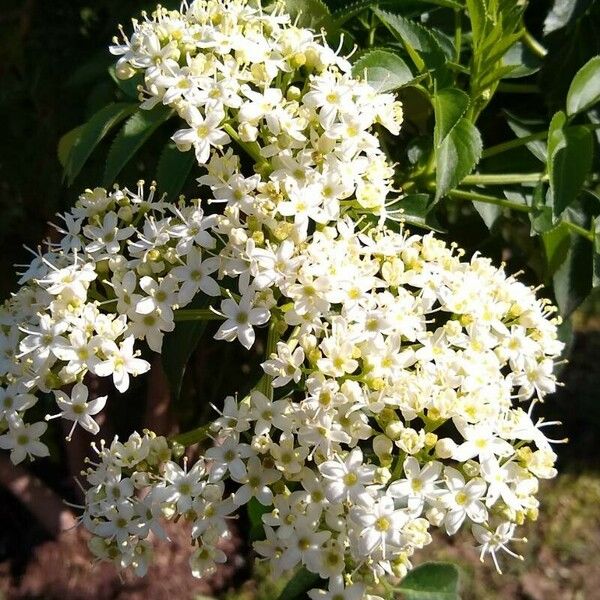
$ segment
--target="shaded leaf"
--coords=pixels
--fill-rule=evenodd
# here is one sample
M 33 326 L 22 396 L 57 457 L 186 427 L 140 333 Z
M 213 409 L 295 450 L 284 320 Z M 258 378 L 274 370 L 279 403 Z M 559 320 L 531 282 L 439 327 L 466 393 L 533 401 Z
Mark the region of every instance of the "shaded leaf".
M 110 187 L 123 168 L 133 157 L 139 149 L 154 132 L 164 122 L 173 114 L 173 110 L 163 105 L 159 105 L 151 110 L 139 110 L 130 117 L 117 135 L 110 149 L 107 159 L 104 177 L 104 187 Z
M 271 506 L 264 506 L 253 496 L 247 504 L 247 511 L 250 522 L 250 526 L 251 528 L 249 533 L 251 541 L 255 541 L 264 539 L 264 528 L 262 518 L 263 515 L 269 512 L 274 508 Z
M 80 127 L 76 138 L 74 139 L 65 164 L 64 173 L 69 185 L 71 185 L 96 147 L 109 132 L 114 127 L 137 109 L 137 104 L 127 103 L 112 103 L 102 108 Z
M 413 74 L 402 58 L 392 52 L 385 50 L 376 49 L 367 52 L 360 57 L 353 66 L 353 75 L 359 77 L 364 77 L 376 89 L 381 92 L 385 92 L 397 89 L 409 82 L 413 80 Z
M 600 100 L 600 56 L 595 56 L 584 65 L 576 74 L 571 83 L 567 96 L 567 113 L 570 117 L 591 107 Z
M 466 176 L 473 170 L 479 160 L 482 150 L 482 142 L 478 129 L 468 120 L 462 117 L 442 142 L 436 152 L 436 201 L 453 188 Z
M 279 600 L 295 600 L 301 598 L 308 591 L 315 586 L 319 579 L 318 575 L 310 572 L 303 567 L 301 567 L 295 574 L 287 584 L 279 596 Z
M 567 26 L 574 22 L 595 0 L 554 0 L 553 5 L 544 22 L 544 34 L 547 35 L 552 32 Z
M 327 27 L 330 21 L 331 15 L 327 5 L 320 0 L 284 0 L 286 12 L 291 16 L 293 22 L 297 20 L 298 27 L 305 27 L 317 29 L 322 26 Z
M 174 143 L 168 143 L 164 147 L 159 159 L 157 170 L 156 180 L 158 183 L 159 192 L 167 194 L 167 200 L 173 202 L 177 200 L 180 193 L 193 166 L 196 162 L 194 151 L 180 152 Z
M 406 600 L 459 600 L 459 573 L 458 569 L 454 564 L 448 563 L 429 562 L 421 565 L 410 571 L 402 581 L 397 590 L 403 593 Z
M 546 123 L 540 119 L 528 119 L 520 117 L 506 110 L 504 112 L 508 125 L 517 137 L 522 138 L 542 129 L 546 130 Z M 541 140 L 534 140 L 525 145 L 533 155 L 545 164 L 547 156 L 547 145 L 545 141 Z
M 66 169 L 70 153 L 73 146 L 79 137 L 84 126 L 85 125 L 80 125 L 67 132 L 60 138 L 57 149 L 57 155 L 63 170 Z
M 561 111 L 554 115 L 551 123 L 548 136 L 548 170 L 551 194 L 551 203 L 554 215 L 558 216 L 574 201 L 581 190 L 592 165 L 593 141 L 591 133 L 584 126 L 564 127 L 567 118 Z
M 562 316 L 566 318 L 576 309 L 591 291 L 592 285 L 593 258 L 591 248 L 593 243 L 576 233 L 568 233 L 570 239 L 564 260 L 553 275 L 553 286 L 558 307 Z
M 541 59 L 534 54 L 530 49 L 521 42 L 518 42 L 509 48 L 502 58 L 502 64 L 512 68 L 502 77 L 507 78 L 519 78 L 531 75 L 539 71 L 542 64 Z
M 206 329 L 207 321 L 188 321 L 176 323 L 175 330 L 164 335 L 161 357 L 163 368 L 168 381 L 173 401 L 179 397 L 187 365 L 192 354 L 198 345 Z M 186 308 L 194 308 L 199 309 L 208 307 L 211 301 L 208 296 L 201 294 Z

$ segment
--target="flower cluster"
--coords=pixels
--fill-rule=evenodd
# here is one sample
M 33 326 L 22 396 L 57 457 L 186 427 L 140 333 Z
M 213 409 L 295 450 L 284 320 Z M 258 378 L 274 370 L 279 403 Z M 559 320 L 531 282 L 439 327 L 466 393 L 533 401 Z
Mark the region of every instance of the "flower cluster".
M 289 16 L 272 7 L 269 11 L 248 0 L 202 0 L 183 7 L 181 12 L 160 8 L 140 22 L 134 21 L 134 34 L 116 40 L 110 51 L 120 56 L 116 73 L 123 78 L 143 71 L 142 108 L 153 108 L 158 102 L 173 108 L 187 125 L 174 133 L 173 139 L 182 152 L 193 148 L 199 165 L 205 165 L 210 175 L 201 181 L 212 186 L 215 198 L 225 201 L 235 199 L 246 215 L 275 230 L 277 236 L 305 238 L 309 222 L 323 223 L 335 220 L 344 206 L 355 205 L 382 214 L 393 174 L 371 126 L 378 123 L 397 135 L 402 119 L 402 107 L 392 94 L 380 94 L 366 82 L 352 77 L 349 63 L 330 49 L 313 31 L 293 25 Z M 251 156 L 257 174 L 245 177 L 230 152 L 224 162 L 220 152 L 234 142 Z M 283 224 L 281 217 L 290 217 L 292 222 Z
M 88 471 L 83 523 L 92 533 L 92 553 L 144 574 L 150 557 L 149 532 L 162 536 L 161 519 L 183 519 L 191 524 L 193 574 L 204 577 L 225 559 L 217 544 L 227 533 L 226 518 L 249 501 L 263 505 L 264 538 L 254 545 L 276 576 L 302 565 L 328 582 L 328 590 L 311 590 L 310 598 L 368 598 L 367 589 L 379 579 L 404 577 L 415 551 L 431 543 L 430 527 L 441 527 L 449 536 L 468 525 L 483 555 L 506 551 L 518 525 L 537 516 L 537 480 L 555 476 L 555 455 L 532 410 L 556 387 L 553 365 L 562 350 L 552 306 L 481 255 L 464 261 L 463 252 L 433 237 L 388 229 L 383 222 L 393 171 L 386 161 L 373 126 L 379 124 L 396 134 L 402 117 L 399 103 L 350 75 L 349 66 L 312 31 L 296 27 L 276 7 L 268 11 L 246 0 L 197 0 L 180 11 L 159 10 L 134 25 L 134 34 L 113 45 L 122 78 L 143 71 L 143 109 L 162 103 L 174 109 L 187 125 L 172 136 L 181 151 L 193 149 L 203 171 L 199 181 L 222 207 L 221 213 L 207 212 L 199 200 L 170 203 L 143 189 L 86 190 L 58 228 L 62 238 L 38 253 L 20 279 L 21 289 L 0 309 L 0 447 L 10 449 L 13 462 L 49 452 L 40 440 L 47 423 L 26 424 L 26 412 L 37 402 L 37 391 L 54 393 L 59 416 L 94 433 L 106 396 L 89 400 L 86 374 L 112 378 L 121 393 L 150 366 L 135 345 L 142 340 L 156 353 L 182 311 L 199 295 L 213 299 L 210 316 L 222 320 L 215 338 L 253 346 L 256 328 L 270 323 L 263 378 L 245 399 L 229 397 L 209 429 L 216 444 L 191 466 L 177 464 L 166 440 L 148 432 L 96 448 L 98 459 Z M 379 225 L 364 224 L 356 216 L 367 211 L 380 216 Z

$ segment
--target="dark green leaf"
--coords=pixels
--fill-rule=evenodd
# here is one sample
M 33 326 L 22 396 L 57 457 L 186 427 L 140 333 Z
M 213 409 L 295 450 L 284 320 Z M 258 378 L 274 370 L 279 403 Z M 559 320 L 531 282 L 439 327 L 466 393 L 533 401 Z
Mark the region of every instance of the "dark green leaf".
M 518 42 L 510 47 L 502 59 L 502 64 L 512 68 L 502 77 L 507 78 L 519 78 L 528 76 L 533 74 L 540 70 L 542 62 L 531 50 L 521 42 Z
M 458 569 L 454 564 L 448 563 L 429 562 L 421 565 L 412 570 L 408 574 L 402 581 L 397 590 L 403 594 L 406 600 L 459 600 L 459 573 Z
M 444 65 L 445 61 L 445 55 L 439 44 L 429 30 L 415 22 L 392 13 L 375 8 L 374 12 L 377 16 L 403 45 L 415 65 L 419 71 L 438 69 Z
M 133 77 L 124 80 L 117 77 L 114 65 L 111 65 L 108 70 L 112 79 L 123 93 L 128 97 L 137 100 L 139 95 L 138 86 L 143 83 L 144 74 L 141 72 L 136 73 Z
M 73 146 L 79 137 L 84 126 L 85 125 L 80 125 L 67 132 L 60 138 L 57 149 L 58 158 L 63 170 L 66 169 L 70 153 Z
M 292 17 L 292 21 L 296 20 L 299 27 L 307 27 L 317 29 L 322 26 L 327 27 L 329 23 L 331 16 L 329 9 L 321 0 L 284 0 L 286 12 Z
M 561 314 L 564 318 L 568 317 L 581 303 L 591 291 L 592 285 L 593 259 L 591 242 L 577 233 L 569 233 L 570 241 L 564 260 L 553 275 L 553 283 L 556 300 Z
M 439 148 L 440 145 L 450 133 L 464 114 L 467 109 L 469 102 L 469 98 L 466 93 L 456 88 L 446 88 L 436 93 L 433 98 L 433 104 L 435 113 L 434 144 L 435 148 Z
M 74 139 L 65 165 L 64 174 L 70 186 L 85 164 L 94 149 L 112 128 L 136 110 L 137 105 L 130 103 L 114 103 L 106 106 L 93 115 L 91 119 L 80 127 L 76 140 Z
M 186 368 L 190 358 L 205 332 L 207 321 L 187 321 L 177 323 L 174 330 L 164 336 L 161 358 L 164 371 L 168 381 L 173 401 L 179 397 Z M 200 294 L 187 308 L 207 308 L 210 304 L 210 297 Z
M 591 107 L 600 100 L 600 56 L 595 56 L 584 65 L 576 74 L 572 81 L 568 92 L 566 105 L 567 109 L 567 113 L 570 117 Z
M 122 169 L 133 157 L 139 149 L 154 132 L 164 122 L 173 114 L 173 109 L 159 104 L 150 111 L 140 110 L 131 116 L 117 135 L 108 154 L 104 178 L 104 184 L 107 188 L 112 185 L 115 179 Z
M 279 596 L 279 600 L 296 600 L 302 597 L 308 591 L 315 586 L 319 580 L 318 575 L 310 572 L 303 567 L 301 567 L 295 574 L 287 584 Z
M 436 201 L 455 186 L 473 170 L 480 158 L 482 149 L 482 143 L 480 135 L 477 129 L 469 120 L 461 118 L 440 145 L 436 152 Z
M 156 179 L 160 193 L 166 193 L 168 201 L 175 202 L 184 185 L 189 174 L 193 166 L 196 163 L 194 151 L 180 152 L 174 143 L 168 143 L 164 148 L 159 159 Z
M 413 74 L 402 58 L 392 52 L 385 50 L 376 49 L 367 52 L 360 57 L 353 66 L 353 74 L 358 77 L 364 77 L 376 89 L 381 92 L 385 92 L 397 89 L 409 82 L 413 79 Z
M 250 522 L 250 526 L 251 528 L 249 534 L 252 541 L 264 539 L 264 530 L 262 516 L 272 510 L 273 506 L 263 506 L 254 496 L 247 505 L 247 511 Z
M 551 195 L 551 201 L 554 215 L 558 216 L 577 198 L 592 165 L 593 141 L 591 133 L 584 126 L 564 127 L 566 120 L 564 113 L 558 111 L 553 118 L 550 126 L 548 138 L 548 167 Z
M 520 138 L 525 137 L 537 131 L 546 130 L 546 123 L 539 119 L 526 119 L 515 115 L 506 110 L 504 112 L 509 126 L 516 136 Z M 544 163 L 546 162 L 547 154 L 547 146 L 545 141 L 541 140 L 534 140 L 525 145 L 537 159 Z

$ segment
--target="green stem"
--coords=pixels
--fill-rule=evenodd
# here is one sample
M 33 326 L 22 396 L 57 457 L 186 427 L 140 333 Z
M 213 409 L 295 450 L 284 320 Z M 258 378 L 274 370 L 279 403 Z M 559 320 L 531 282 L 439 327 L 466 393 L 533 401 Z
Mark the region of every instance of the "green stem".
M 515 203 L 504 199 L 482 194 L 460 190 L 451 190 L 445 195 L 449 198 L 455 200 L 462 200 L 490 204 L 517 211 L 524 212 L 530 212 L 532 208 L 526 205 Z
M 461 182 L 462 185 L 504 185 L 530 183 L 537 183 L 546 177 L 543 173 L 512 173 L 508 174 L 476 174 L 465 177 Z
M 518 84 L 503 82 L 498 83 L 497 91 L 505 93 L 528 94 L 537 94 L 541 92 L 540 88 L 534 84 Z
M 260 153 L 260 145 L 256 142 L 245 142 L 241 140 L 239 136 L 230 123 L 226 123 L 222 127 L 232 139 L 254 160 L 257 165 L 261 165 L 268 164 L 264 157 Z
M 186 432 L 181 433 L 170 438 L 172 442 L 188 447 L 193 444 L 201 442 L 208 438 L 210 431 L 210 423 Z
M 199 321 L 223 320 L 225 318 L 209 309 L 179 309 L 174 312 L 174 318 L 176 322 Z
M 269 324 L 268 334 L 265 352 L 265 357 L 268 359 L 275 350 L 280 337 L 278 334 L 278 321 L 274 317 Z M 273 378 L 265 373 L 261 379 L 258 386 L 260 391 L 271 400 L 273 400 L 273 391 L 272 380 Z
M 518 138 L 492 146 L 483 151 L 482 158 L 487 158 L 519 147 L 533 141 L 542 140 L 547 139 L 548 131 L 541 131 L 519 138 Z
M 587 229 L 569 221 L 563 221 L 571 231 L 578 234 L 587 239 L 591 242 L 594 242 L 594 236 L 593 232 Z
M 534 54 L 538 57 L 543 59 L 547 55 L 547 51 L 545 47 L 539 42 L 526 30 L 524 30 L 522 40 L 525 46 Z

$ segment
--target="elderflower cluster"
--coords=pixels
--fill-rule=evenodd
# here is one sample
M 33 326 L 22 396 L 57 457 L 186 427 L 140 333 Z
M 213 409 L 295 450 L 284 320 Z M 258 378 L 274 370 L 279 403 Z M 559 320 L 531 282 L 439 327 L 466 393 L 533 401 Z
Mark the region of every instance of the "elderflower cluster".
M 381 94 L 350 74 L 349 66 L 312 31 L 294 26 L 287 15 L 246 0 L 198 0 L 176 12 L 159 8 L 134 26 L 134 33 L 112 46 L 122 78 L 143 72 L 143 109 L 161 103 L 172 108 L 187 124 L 172 137 L 181 151 L 193 149 L 202 171 L 199 181 L 223 210 L 212 213 L 199 200 L 170 202 L 142 189 L 87 190 L 57 228 L 62 237 L 38 253 L 20 279 L 20 288 L 0 311 L 0 447 L 10 450 L 13 462 L 49 453 L 41 438 L 47 423 L 25 421 L 40 392 L 53 392 L 60 416 L 95 434 L 106 397 L 89 399 L 88 374 L 111 378 L 121 393 L 151 365 L 141 357 L 142 344 L 159 353 L 165 336 L 196 298 L 213 299 L 211 318 L 222 320 L 214 338 L 253 346 L 258 327 L 270 324 L 263 378 L 245 399 L 229 397 L 209 429 L 216 442 L 191 466 L 178 464 L 166 440 L 148 432 L 96 448 L 98 459 L 88 471 L 83 523 L 92 532 L 91 551 L 98 557 L 144 574 L 151 557 L 150 532 L 162 537 L 161 519 L 182 519 L 191 524 L 191 570 L 204 577 L 226 558 L 217 544 L 227 533 L 226 518 L 249 501 L 263 506 L 264 538 L 253 545 L 276 576 L 302 566 L 327 581 L 328 590 L 311 590 L 310 598 L 376 599 L 366 591 L 383 577 L 403 578 L 415 552 L 430 543 L 432 526 L 454 535 L 463 525 L 470 529 L 483 555 L 507 551 L 519 524 L 537 517 L 537 480 L 554 477 L 556 457 L 542 428 L 551 424 L 532 418 L 534 407 L 556 388 L 553 366 L 561 351 L 554 308 L 481 255 L 465 261 L 462 252 L 433 237 L 388 229 L 383 222 L 393 173 L 380 147 L 374 124 L 397 134 L 402 110 L 391 94 Z M 360 220 L 364 212 L 381 216 L 377 227 Z
M 132 37 L 116 38 L 110 52 L 120 56 L 116 69 L 121 78 L 143 72 L 142 107 L 149 109 L 160 103 L 173 108 L 187 125 L 172 136 L 181 151 L 193 149 L 198 163 L 207 167 L 210 176 L 201 182 L 211 185 L 217 199 L 237 201 L 245 214 L 273 227 L 279 225 L 278 235 L 306 237 L 308 222 L 325 223 L 336 219 L 344 207 L 355 205 L 379 215 L 383 212 L 393 173 L 371 128 L 377 122 L 396 135 L 402 120 L 402 107 L 392 94 L 379 93 L 366 82 L 352 77 L 348 61 L 335 54 L 314 31 L 292 25 L 289 15 L 281 13 L 276 6 L 266 9 L 251 0 L 198 0 L 176 12 L 160 8 L 140 21 L 134 20 Z M 252 158 L 257 174 L 246 178 L 229 152 L 233 164 L 224 164 L 220 151 L 234 142 Z M 277 223 L 282 217 L 291 217 L 294 225 Z
M 555 476 L 555 455 L 542 430 L 543 421 L 532 421 L 532 407 L 556 386 L 550 367 L 563 347 L 556 337 L 556 319 L 548 318 L 554 310 L 531 290 L 479 256 L 462 261 L 461 254 L 430 235 L 424 237 L 377 228 L 361 234 L 349 219 L 314 233 L 288 260 L 256 262 L 256 279 L 272 281 L 280 296 L 271 310 L 279 340 L 271 338 L 272 353 L 262 366 L 272 381 L 239 402 L 229 396 L 219 417 L 210 425 L 218 443 L 206 452 L 176 492 L 162 492 L 164 480 L 153 487 L 166 515 L 178 494 L 229 478 L 235 491 L 213 509 L 222 517 L 253 499 L 267 508 L 262 518 L 266 538 L 253 544 L 277 576 L 301 565 L 329 582 L 329 593 L 351 593 L 363 598 L 369 585 L 383 577 L 402 578 L 411 567 L 411 555 L 431 542 L 430 527 L 441 527 L 451 536 L 464 524 L 469 526 L 483 556 L 488 552 L 498 567 L 497 551 L 516 555 L 507 545 L 525 519 L 536 519 L 538 480 Z M 208 572 L 215 568 L 215 537 L 196 538 Z M 186 502 L 177 510 L 199 530 L 199 512 Z M 204 573 L 192 558 L 195 575 Z M 323 597 L 321 591 L 313 590 L 311 598 Z

